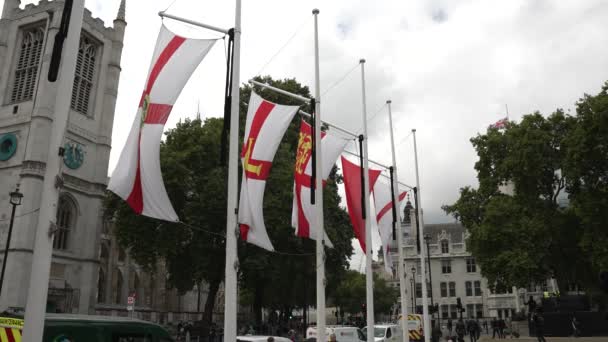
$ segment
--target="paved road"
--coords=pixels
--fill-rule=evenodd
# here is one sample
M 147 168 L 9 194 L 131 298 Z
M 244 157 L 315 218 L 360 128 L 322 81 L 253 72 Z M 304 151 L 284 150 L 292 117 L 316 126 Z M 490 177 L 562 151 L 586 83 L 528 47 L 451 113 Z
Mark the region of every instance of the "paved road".
M 608 337 L 581 337 L 577 338 L 569 337 L 545 337 L 547 342 L 604 342 L 608 341 Z M 502 340 L 498 339 L 493 339 L 488 336 L 482 336 L 478 342 L 497 342 L 502 341 L 507 342 L 537 342 L 537 339 L 534 337 L 521 337 L 517 339 L 506 339 Z M 466 338 L 465 341 L 469 341 Z

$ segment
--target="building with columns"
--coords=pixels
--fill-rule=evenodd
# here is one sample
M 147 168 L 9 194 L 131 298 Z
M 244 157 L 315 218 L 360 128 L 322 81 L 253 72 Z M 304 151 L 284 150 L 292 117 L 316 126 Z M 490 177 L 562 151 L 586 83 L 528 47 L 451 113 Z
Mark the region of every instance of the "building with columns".
M 431 290 L 434 303 L 438 304 L 439 308 L 438 316 L 443 319 L 455 319 L 460 317 L 457 307 L 457 298 L 460 298 L 464 309 L 463 318 L 480 318 L 484 317 L 509 318 L 525 309 L 524 303 L 531 294 L 539 303 L 544 291 L 554 291 L 556 287 L 555 281 L 548 280 L 543 284 L 534 284 L 526 289 L 519 289 L 513 288 L 503 293 L 496 293 L 491 290 L 486 278 L 482 276 L 480 268 L 475 259 L 467 249 L 467 239 L 469 235 L 465 228 L 459 223 L 443 223 L 441 224 L 425 224 L 425 235 L 428 235 L 428 243 L 430 258 L 430 272 L 432 280 L 432 288 L 429 292 L 428 304 L 431 304 Z M 426 269 L 427 274 L 422 276 L 417 240 L 415 212 L 409 200 L 404 211 L 404 220 L 402 221 L 404 266 L 405 264 L 408 310 L 414 309 L 414 301 L 417 312 L 422 312 L 422 283 L 425 278 L 428 284 L 429 265 L 425 254 Z M 390 250 L 394 262 L 393 269 L 397 270 L 398 252 L 396 248 Z M 394 272 L 392 283 L 394 287 L 399 287 L 397 273 Z
M 57 212 L 47 306 L 47 311 L 78 313 L 92 313 L 97 300 L 101 235 L 103 228 L 102 201 L 106 187 L 116 100 L 121 68 L 120 64 L 126 25 L 125 4 L 124 0 L 117 2 L 117 14 L 111 27 L 85 9 L 67 129 L 65 133 L 65 152 L 61 172 L 62 182 Z M 48 157 L 48 144 L 53 120 L 58 82 L 49 82 L 47 78 L 54 39 L 60 25 L 64 2 L 41 0 L 37 5 L 29 4 L 20 9 L 20 0 L 5 0 L 0 21 L 0 249 L 5 250 L 11 208 L 7 194 L 19 185 L 23 198 L 22 204 L 17 207 L 15 223 L 7 260 L 6 274 L 0 299 L 0 311 L 8 309 L 23 311 L 26 302 L 45 167 Z

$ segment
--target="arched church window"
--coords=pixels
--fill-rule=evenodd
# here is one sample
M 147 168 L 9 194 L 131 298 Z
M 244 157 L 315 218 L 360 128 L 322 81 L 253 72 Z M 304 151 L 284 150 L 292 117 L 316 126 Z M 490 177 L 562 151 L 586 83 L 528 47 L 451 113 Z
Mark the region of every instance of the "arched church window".
M 60 197 L 58 206 L 56 223 L 57 227 L 53 242 L 53 248 L 57 250 L 67 250 L 69 246 L 69 239 L 75 225 L 76 217 L 76 208 L 71 199 L 64 195 Z
M 117 304 L 121 304 L 123 283 L 123 277 L 121 272 L 117 270 L 116 275 L 116 279 L 115 294 L 114 303 Z
M 80 39 L 80 43 L 77 58 L 76 68 L 72 94 L 71 103 L 71 108 L 81 114 L 88 115 L 89 111 L 89 104 L 91 99 L 98 46 L 99 46 L 93 39 L 83 34 Z
M 17 102 L 30 100 L 33 96 L 35 88 L 44 40 L 45 30 L 43 26 L 33 27 L 22 29 L 20 45 L 18 47 L 19 51 L 17 61 L 16 59 L 15 74 L 11 96 L 11 102 Z

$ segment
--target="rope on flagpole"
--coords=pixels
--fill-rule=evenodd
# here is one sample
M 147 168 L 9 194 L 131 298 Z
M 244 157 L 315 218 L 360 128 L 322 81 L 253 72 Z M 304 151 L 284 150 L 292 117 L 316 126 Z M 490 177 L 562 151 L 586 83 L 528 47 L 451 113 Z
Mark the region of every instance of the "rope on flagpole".
M 359 63 L 357 63 L 353 68 L 348 71 L 340 78 L 331 85 L 322 93 L 322 97 L 325 96 L 325 95 L 339 84 L 345 80 L 359 65 Z
M 177 223 L 181 224 L 191 229 L 213 235 L 218 236 L 222 238 L 226 238 L 225 234 L 213 232 L 187 223 L 182 221 L 179 221 L 175 223 Z M 313 256 L 317 253 L 293 253 L 278 251 L 274 250 L 276 251 L 267 251 L 267 252 L 281 255 L 290 256 Z M 158 229 L 162 224 L 162 223 L 156 228 Z
M 272 55 L 269 59 L 260 69 L 256 74 L 257 75 L 261 75 L 262 72 L 274 59 L 276 57 L 285 49 L 298 34 L 301 31 L 305 24 L 307 24 L 310 19 L 311 18 L 307 17 L 306 18 L 299 26 L 286 42 Z

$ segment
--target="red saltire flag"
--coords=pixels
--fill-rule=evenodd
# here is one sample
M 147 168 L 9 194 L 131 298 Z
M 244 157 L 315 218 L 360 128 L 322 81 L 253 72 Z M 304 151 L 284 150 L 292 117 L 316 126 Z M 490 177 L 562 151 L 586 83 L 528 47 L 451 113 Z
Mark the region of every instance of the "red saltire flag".
M 294 193 L 292 211 L 292 227 L 294 227 L 297 236 L 316 240 L 317 232 L 315 225 L 317 213 L 314 207 L 311 203 L 311 183 L 312 163 L 311 159 L 312 135 L 312 126 L 302 119 L 296 156 L 294 179 Z M 323 187 L 336 161 L 344 149 L 349 140 L 340 138 L 326 132 L 322 132 L 321 145 Z M 325 240 L 328 246 L 332 247 L 331 242 L 325 233 Z
M 376 213 L 376 219 L 381 239 L 385 266 L 385 269 L 387 273 L 393 274 L 392 266 L 393 264 L 390 249 L 397 247 L 397 240 L 393 240 L 393 216 L 392 197 L 391 186 L 389 182 L 382 180 L 378 180 L 373 188 L 373 194 Z M 398 198 L 398 202 L 395 206 L 397 210 L 397 224 L 400 224 L 400 206 L 401 202 L 406 196 L 406 191 L 400 191 Z
M 495 123 L 491 125 L 490 126 L 490 127 L 499 129 L 504 128 L 505 128 L 507 123 L 508 123 L 508 118 L 506 117 L 499 120 Z
M 159 32 L 146 83 L 130 133 L 107 188 L 126 201 L 135 212 L 142 215 L 169 221 L 179 221 L 169 199 L 162 178 L 159 155 L 161 137 L 163 129 L 178 96 L 193 72 L 211 48 L 217 39 L 189 39 L 174 34 L 163 25 Z
M 272 166 L 273 159 L 282 137 L 299 108 L 298 106 L 288 106 L 275 104 L 263 99 L 252 91 L 249 103 L 245 129 L 244 142 L 242 147 L 241 158 L 243 170 L 238 217 L 240 226 L 241 238 L 246 241 L 268 250 L 274 250 L 267 233 L 263 217 L 263 202 L 265 185 Z
M 362 217 L 361 190 L 363 185 L 361 183 L 361 167 L 351 162 L 343 156 L 341 157 L 342 165 L 342 170 L 348 210 L 355 235 L 359 241 L 361 247 L 364 252 L 366 252 L 365 234 L 365 223 Z M 369 178 L 370 194 L 377 180 L 382 171 L 369 168 Z M 365 202 L 369 205 L 369 199 Z M 372 219 L 368 217 L 367 219 Z

